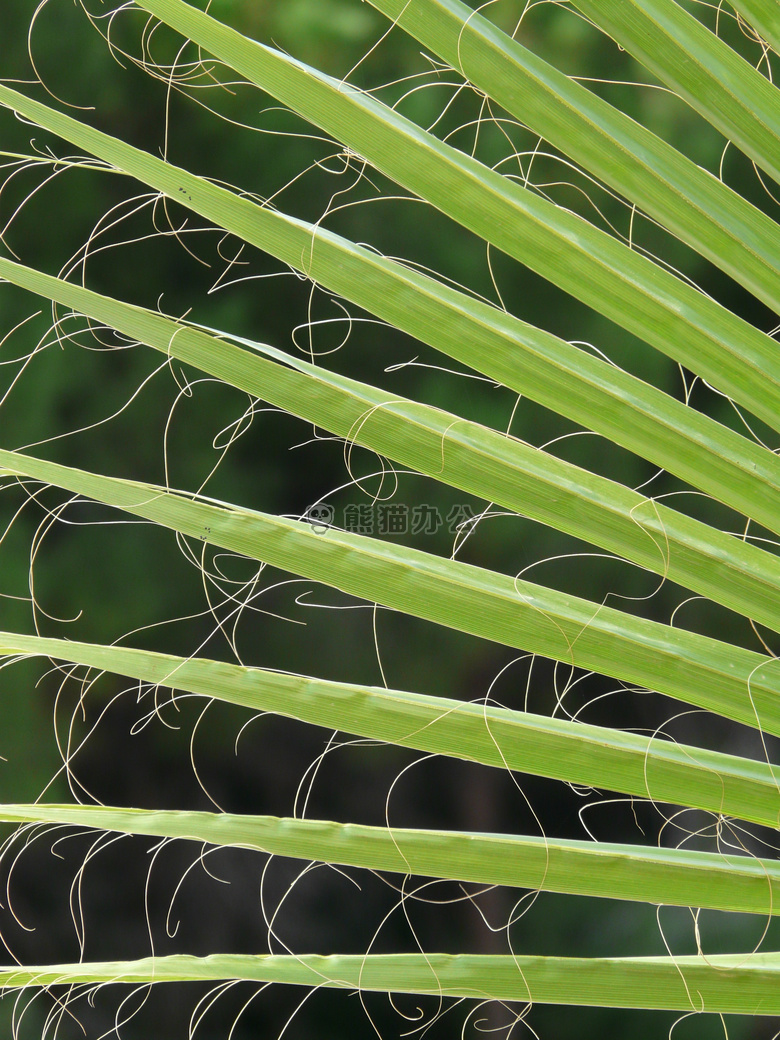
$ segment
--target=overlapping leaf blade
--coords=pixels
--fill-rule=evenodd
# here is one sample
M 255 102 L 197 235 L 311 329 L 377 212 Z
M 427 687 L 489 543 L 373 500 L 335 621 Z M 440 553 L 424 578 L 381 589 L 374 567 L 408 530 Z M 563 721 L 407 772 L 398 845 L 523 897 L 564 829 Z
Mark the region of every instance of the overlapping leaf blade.
M 590 473 L 525 444 L 460 417 L 350 379 L 261 344 L 244 341 L 245 351 L 224 340 L 154 313 L 0 259 L 0 274 L 132 337 L 330 431 L 428 475 L 622 555 L 636 563 L 780 632 L 780 563 L 774 555 L 715 530 L 609 480 Z
M 684 99 L 776 181 L 780 181 L 780 110 L 774 85 L 673 0 L 574 0 L 575 6 L 633 55 L 664 83 Z
M 712 261 L 776 311 L 780 309 L 780 259 L 776 224 L 734 191 L 633 120 L 499 30 L 484 16 L 457 0 L 372 0 L 373 5 L 468 78 L 470 82 L 525 124 Z
M 684 906 L 692 905 L 761 914 L 780 914 L 780 868 L 775 862 L 749 857 L 535 837 L 375 827 L 318 820 L 176 811 L 154 811 L 103 806 L 39 804 L 31 805 L 0 805 L 0 822 L 95 828 L 124 834 L 196 841 L 219 847 L 240 847 L 300 859 L 488 885 L 499 885 Z
M 0 969 L 0 986 L 11 988 L 22 986 L 93 985 L 116 981 L 137 985 L 165 982 L 239 980 L 282 983 L 310 987 L 328 986 L 354 991 L 428 994 L 435 997 L 459 997 L 533 1003 L 549 1003 L 675 1010 L 696 1013 L 777 1014 L 780 1010 L 780 968 L 777 955 L 691 957 L 594 959 L 498 955 L 453 955 L 428 953 L 379 955 L 214 955 L 202 958 L 184 955 L 120 962 L 104 962 Z
M 780 671 L 778 660 L 484 570 L 333 530 L 317 534 L 308 525 L 136 482 L 110 478 L 1 450 L 0 475 L 58 485 L 149 519 L 183 534 L 293 571 L 412 615 L 641 684 L 780 736 Z M 1 101 L 425 341 L 644 455 L 777 532 L 780 465 L 775 455 L 547 334 L 326 231 L 250 202 L 0 86 Z M 777 629 L 777 558 L 660 507 L 643 514 L 641 497 L 450 415 L 323 371 L 264 346 L 243 341 L 244 348 L 1 260 L 0 274 L 417 469 L 602 545 Z M 249 77 L 267 60 L 258 82 L 403 183 L 510 253 L 521 210 L 536 268 L 555 278 L 555 243 L 567 242 L 564 288 L 587 282 L 587 301 L 709 379 L 773 426 L 780 411 L 777 351 L 769 338 L 574 219 L 527 200 L 479 165 L 456 155 L 358 92 L 239 36 L 178 0 L 138 0 Z M 137 651 L 0 633 L 2 656 L 41 654 L 395 743 L 701 809 L 777 828 L 780 790 L 771 764 L 502 709 Z M 775 863 L 741 857 L 528 838 L 360 827 L 332 822 L 52 805 L 0 807 L 0 820 L 107 828 L 121 832 L 192 839 L 356 866 L 574 893 L 774 914 L 779 880 Z M 458 997 L 752 1014 L 780 1014 L 778 955 L 601 959 L 425 955 L 172 958 L 1 969 L 0 987 L 236 979 Z M 569 105 L 559 123 L 536 101 L 540 131 L 650 212 L 766 302 L 777 301 L 777 250 L 767 218 L 598 102 L 586 98 L 450 0 L 375 0 L 375 6 L 404 21 L 465 74 L 464 57 L 475 60 L 475 82 L 522 118 L 490 67 L 489 52 L 518 63 Z M 775 89 L 669 0 L 576 3 L 663 76 L 766 170 L 777 177 L 778 111 Z M 758 0 L 735 5 L 776 45 L 776 16 Z M 640 140 L 649 151 L 632 163 L 626 150 Z M 626 159 L 610 181 L 612 155 Z
M 780 520 L 773 501 L 780 488 L 780 461 L 773 453 L 609 364 L 499 310 L 318 227 L 254 203 L 22 95 L 0 84 L 0 103 L 176 200 L 251 244 L 258 246 L 381 318 L 469 366 L 632 450 L 775 532 L 780 534 Z
M 306 722 L 431 753 L 446 755 L 498 768 L 509 769 L 612 790 L 650 800 L 693 806 L 718 814 L 726 814 L 772 827 L 780 820 L 780 792 L 772 765 L 647 736 L 492 706 L 400 691 L 338 683 L 207 660 L 178 658 L 125 647 L 96 645 L 0 632 L 0 655 L 45 655 L 83 666 L 118 673 L 152 685 L 171 686 L 179 690 L 232 703 L 258 711 L 270 711 Z
M 307 523 L 209 501 L 157 486 L 88 472 L 0 449 L 0 472 L 47 482 L 164 525 L 185 535 L 333 586 L 345 592 L 454 629 L 602 673 L 676 697 L 780 736 L 780 660 L 632 615 L 512 577 L 362 535 L 332 529 L 318 533 Z
M 735 0 L 733 6 L 752 26 L 776 53 L 780 53 L 780 11 L 775 3 L 770 0 Z
M 701 376 L 776 429 L 780 421 L 780 365 L 773 342 L 764 334 L 606 233 L 444 143 L 365 94 L 247 38 L 180 0 L 138 0 L 138 4 L 216 55 L 241 74 L 341 141 L 410 191 L 427 200 L 471 230 Z

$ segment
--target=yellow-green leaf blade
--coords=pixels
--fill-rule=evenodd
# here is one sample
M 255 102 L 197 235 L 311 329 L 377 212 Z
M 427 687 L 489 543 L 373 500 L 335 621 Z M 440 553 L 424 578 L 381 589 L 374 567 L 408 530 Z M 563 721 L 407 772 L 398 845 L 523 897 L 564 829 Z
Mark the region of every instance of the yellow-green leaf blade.
M 0 274 L 140 341 L 341 436 L 428 475 L 615 552 L 636 563 L 780 632 L 780 560 L 775 556 L 689 518 L 605 478 L 590 473 L 525 444 L 460 417 L 344 377 L 270 347 L 238 338 L 250 351 L 147 310 L 115 300 L 0 258 Z
M 776 223 L 731 189 L 642 126 L 533 53 L 458 0 L 371 0 L 373 5 L 468 78 L 476 86 L 522 122 L 638 206 L 736 280 L 775 311 L 780 312 L 780 250 Z M 779 21 L 776 4 L 771 5 L 775 20 Z
M 397 690 L 340 683 L 197 658 L 188 659 L 120 646 L 106 646 L 8 632 L 0 633 L 0 657 L 41 655 L 231 703 L 256 711 L 272 712 L 314 725 L 497 768 L 513 770 L 736 817 L 774 828 L 780 820 L 780 792 L 774 767 L 766 763 L 648 736 L 520 711 Z
M 575 6 L 686 101 L 776 181 L 780 181 L 780 104 L 775 86 L 673 0 L 574 0 Z
M 454 629 L 647 687 L 780 736 L 780 660 L 651 621 L 512 577 L 368 537 L 330 529 L 317 533 L 306 523 L 196 498 L 158 486 L 91 473 L 0 449 L 0 472 L 50 483 L 161 524 L 185 535 L 321 582 L 353 595 Z
M 780 428 L 780 356 L 770 337 L 622 243 L 576 215 L 548 201 L 438 139 L 369 95 L 246 37 L 181 0 L 137 0 L 141 6 L 332 135 L 410 191 L 436 206 L 450 217 L 702 377 L 774 428 Z
M 579 895 L 762 914 L 780 914 L 780 867 L 776 862 L 752 857 L 540 837 L 376 827 L 317 820 L 195 812 L 129 809 L 110 806 L 39 804 L 29 805 L 0 805 L 0 822 L 73 826 L 143 836 L 200 841 L 216 847 L 250 848 L 272 855 L 487 885 L 500 885 Z
M 770 46 L 780 55 L 780 7 L 772 0 L 733 0 L 732 6 L 744 17 Z
M 771 452 L 601 360 L 488 305 L 327 231 L 249 201 L 22 95 L 0 84 L 0 102 L 183 204 L 254 245 L 265 250 L 367 310 L 456 359 L 639 454 L 775 532 L 780 534 L 780 514 L 776 505 L 780 484 L 780 460 Z
M 241 955 L 219 954 L 201 958 L 183 955 L 124 961 L 0 968 L 0 986 L 11 990 L 24 986 L 89 985 L 116 983 L 137 985 L 181 981 L 249 980 L 313 987 L 325 986 L 358 991 L 428 994 L 432 996 L 542 1003 L 676 1010 L 698 1012 L 771 1015 L 780 1013 L 780 954 L 721 955 L 709 957 L 583 959 L 548 957 L 425 953 L 376 955 Z

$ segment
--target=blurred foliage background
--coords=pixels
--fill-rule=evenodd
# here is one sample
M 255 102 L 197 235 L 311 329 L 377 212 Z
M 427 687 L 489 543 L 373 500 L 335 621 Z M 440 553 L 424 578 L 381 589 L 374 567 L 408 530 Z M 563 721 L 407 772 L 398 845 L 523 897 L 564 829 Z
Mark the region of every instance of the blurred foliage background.
M 678 711 L 665 699 L 519 657 L 512 651 L 360 604 L 321 587 L 235 559 L 201 558 L 168 533 L 78 502 L 61 512 L 62 495 L 3 490 L 0 627 L 99 641 L 119 640 L 168 652 L 204 654 L 321 676 L 571 714 L 592 722 L 655 730 Z M 611 802 L 609 795 L 371 746 L 278 719 L 190 703 L 157 706 L 112 676 L 88 688 L 40 664 L 26 662 L 0 672 L 0 793 L 5 801 L 95 799 L 112 804 L 311 816 L 368 823 L 533 833 L 627 841 L 659 832 L 664 819 L 653 806 Z M 272 914 L 276 951 L 434 950 L 588 955 L 694 952 L 690 914 L 614 903 L 499 891 L 477 894 L 443 882 L 423 889 L 420 901 L 399 900 L 399 878 L 354 877 L 323 867 L 299 876 L 303 865 L 237 852 L 199 860 L 199 848 L 124 840 L 93 849 L 87 836 L 54 834 L 24 853 L 14 867 L 0 919 L 10 954 L 28 962 L 145 956 L 153 939 L 155 952 L 265 952 Z M 313 221 L 387 252 L 433 270 L 544 328 L 604 352 L 613 362 L 739 426 L 730 404 L 699 385 L 689 389 L 675 366 L 545 282 L 411 199 L 253 88 L 194 80 L 187 98 L 133 65 L 120 51 L 137 54 L 147 18 L 137 11 L 110 23 L 114 53 L 72 0 L 3 0 L 0 74 L 44 99 L 47 92 L 112 134 Z M 628 484 L 657 495 L 677 489 L 665 475 L 529 402 L 473 377 L 275 264 L 112 174 L 14 162 L 13 153 L 68 156 L 67 145 L 0 112 L 7 173 L 0 202 L 4 249 L 49 272 L 66 269 L 98 290 L 289 350 L 318 355 L 321 363 L 487 423 Z M 349 505 L 428 505 L 442 516 L 479 513 L 488 505 L 411 474 L 381 475 L 382 461 L 359 449 L 345 462 L 344 445 L 303 423 L 104 333 L 95 341 L 71 318 L 51 333 L 52 315 L 9 285 L 1 285 L 0 426 L 3 447 L 28 449 L 73 465 L 187 488 L 270 512 L 299 516 L 314 502 L 331 504 L 338 524 Z M 210 11 L 247 34 L 389 99 L 419 123 L 598 224 L 625 235 L 757 325 L 770 328 L 764 309 L 696 255 L 585 178 L 438 65 L 360 0 L 214 0 Z M 752 168 L 680 102 L 563 4 L 498 0 L 490 17 L 525 43 L 647 125 L 762 206 L 771 206 Z M 589 596 L 668 621 L 685 592 L 529 521 L 496 515 L 456 541 L 459 558 Z M 384 1000 L 318 993 L 302 1003 L 286 1035 L 326 1040 L 374 1034 L 391 1037 L 424 1028 L 413 1001 L 400 1001 L 406 1022 Z M 639 1040 L 667 1036 L 675 1016 L 539 1007 L 512 1034 L 586 1038 L 631 1033 Z M 202 992 L 184 987 L 128 997 L 121 1036 L 186 1037 L 188 1015 Z M 239 1020 L 232 1037 L 278 1036 L 305 994 L 279 990 L 256 997 Z M 749 736 L 690 712 L 664 730 L 682 739 L 750 754 Z M 710 949 L 758 942 L 765 922 L 711 918 L 700 921 Z M 197 1036 L 223 1038 L 253 991 L 237 986 L 203 1016 Z M 680 624 L 738 641 L 733 622 L 707 603 L 689 602 L 677 615 Z M 116 999 L 105 993 L 79 1015 L 88 1037 L 114 1036 Z M 157 32 L 145 35 L 148 56 L 160 65 L 194 59 L 173 36 Z M 435 533 L 389 535 L 448 556 L 457 537 L 445 521 Z M 512 1024 L 505 1009 L 483 1009 L 465 1026 L 467 1035 Z M 51 1005 L 43 996 L 25 1012 L 19 1035 L 38 1038 Z M 695 1018 L 676 1027 L 674 1038 L 723 1036 L 723 1023 Z M 771 1036 L 766 1022 L 728 1022 L 733 1040 Z M 675 505 L 731 527 L 706 501 L 680 494 Z M 458 1035 L 465 1012 L 456 1008 L 425 1035 Z M 721 27 L 756 65 L 762 54 L 723 17 Z M 675 844 L 702 823 L 689 814 L 660 839 Z M 67 1015 L 57 1036 L 86 1035 Z M 110 28 L 102 3 L 89 7 L 103 32 Z M 75 750 L 68 780 L 59 766 L 66 747 Z M 758 646 L 746 622 L 743 643 Z M 10 999 L 0 1009 L 10 1029 Z

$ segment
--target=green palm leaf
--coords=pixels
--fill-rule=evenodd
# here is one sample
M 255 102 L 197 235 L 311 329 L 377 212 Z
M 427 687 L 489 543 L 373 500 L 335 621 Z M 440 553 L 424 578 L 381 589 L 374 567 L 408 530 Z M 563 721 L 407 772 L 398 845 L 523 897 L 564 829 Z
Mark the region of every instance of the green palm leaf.
M 94 127 L 84 115 L 0 83 L 0 105 L 89 155 L 86 160 L 51 160 L 53 171 L 81 165 L 131 178 L 424 344 L 655 464 L 740 517 L 741 536 L 460 414 L 405 395 L 237 334 L 177 319 L 3 256 L 0 278 L 71 313 L 286 412 L 444 486 L 466 492 L 617 556 L 730 612 L 729 628 L 706 634 L 646 617 L 642 601 L 622 608 L 394 541 L 310 523 L 142 479 L 134 480 L 44 458 L 44 451 L 14 450 L 15 430 L 2 426 L 0 489 L 19 490 L 56 517 L 43 492 L 51 486 L 174 533 L 193 558 L 210 548 L 328 586 L 360 601 L 665 696 L 747 727 L 763 748 L 759 759 L 674 740 L 474 701 L 327 679 L 241 663 L 7 630 L 0 631 L 0 657 L 7 663 L 42 657 L 86 690 L 102 675 L 131 678 L 142 689 L 170 688 L 169 705 L 222 703 L 481 767 L 596 788 L 677 812 L 710 813 L 719 851 L 427 827 L 380 826 L 321 819 L 12 799 L 0 808 L 0 823 L 18 825 L 4 855 L 48 832 L 173 840 L 393 875 L 403 906 L 409 876 L 694 909 L 697 944 L 699 909 L 766 916 L 777 916 L 780 870 L 772 857 L 753 850 L 780 826 L 780 786 L 766 737 L 780 737 L 780 662 L 758 626 L 780 633 L 780 561 L 768 533 L 780 534 L 780 462 L 766 432 L 780 429 L 780 360 L 773 336 L 627 244 L 456 146 L 374 97 L 179 0 L 136 0 L 135 7 L 223 64 L 208 66 L 214 82 L 243 81 L 270 94 L 390 181 L 581 302 L 706 383 L 746 414 L 741 433 L 587 351 L 408 263 L 225 186 Z M 160 955 L 140 960 L 95 958 L 0 968 L 0 986 L 10 991 L 53 987 L 60 1009 L 109 982 L 142 987 L 163 982 L 251 982 L 518 1003 L 549 1003 L 747 1015 L 779 1015 L 778 955 L 763 948 L 748 952 L 655 957 L 541 957 L 509 947 L 504 955 L 416 952 Z M 780 303 L 780 239 L 770 214 L 505 33 L 459 0 L 371 0 L 372 6 L 422 43 L 483 94 L 775 311 Z M 723 134 L 768 176 L 780 181 L 780 97 L 772 82 L 673 0 L 574 1 L 576 7 Z M 776 4 L 749 0 L 733 5 L 770 47 L 780 44 Z M 47 165 L 49 156 L 8 151 L 9 161 Z M 760 635 L 748 648 L 735 627 L 742 618 Z M 74 720 L 60 749 L 70 773 Z M 186 90 L 174 67 L 155 73 Z M 742 823 L 768 829 L 745 838 Z

